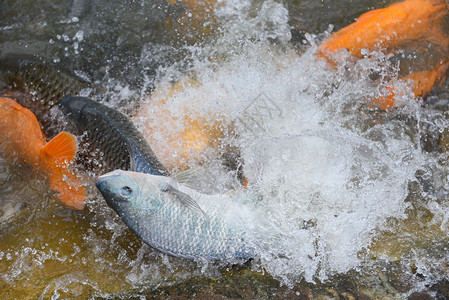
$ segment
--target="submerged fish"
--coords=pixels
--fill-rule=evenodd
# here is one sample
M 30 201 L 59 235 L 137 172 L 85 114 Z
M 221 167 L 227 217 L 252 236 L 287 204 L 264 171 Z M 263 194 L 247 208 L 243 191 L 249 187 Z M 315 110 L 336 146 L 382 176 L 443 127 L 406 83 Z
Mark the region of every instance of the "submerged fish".
M 102 156 L 100 159 L 105 164 L 103 170 L 108 171 L 116 169 L 130 170 L 158 175 L 168 175 L 168 172 L 158 159 L 144 138 L 133 124 L 126 116 L 119 112 L 102 104 L 85 97 L 66 97 L 59 103 L 62 109 L 75 124 L 79 131 L 86 134 L 88 139 L 89 147 L 91 151 L 100 151 Z
M 404 50 L 414 49 L 418 55 L 428 57 L 424 63 L 417 59 L 412 60 L 418 64 L 413 67 L 418 69 L 402 76 L 401 81 L 411 80 L 413 84 L 412 89 L 416 97 L 420 96 L 424 97 L 430 93 L 433 88 L 439 87 L 444 80 L 449 67 L 449 33 L 448 28 L 449 6 L 446 0 L 405 0 L 381 9 L 377 9 L 363 14 L 353 23 L 332 34 L 319 48 L 318 56 L 325 58 L 331 65 L 335 65 L 334 58 L 338 58 L 341 51 L 348 51 L 353 57 L 362 58 L 366 56 L 367 52 L 382 49 L 391 53 L 397 52 L 404 58 Z M 393 107 L 398 96 L 395 85 L 392 81 L 387 87 L 384 95 L 374 100 L 373 104 L 382 109 L 387 109 Z
M 225 138 L 234 134 L 235 130 L 231 121 L 219 112 L 211 110 L 206 113 L 198 111 L 198 106 L 192 103 L 207 102 L 206 98 L 200 100 L 201 94 L 195 91 L 202 89 L 202 83 L 190 78 L 185 78 L 169 88 L 161 87 L 151 93 L 151 101 L 142 102 L 136 116 L 132 119 L 138 124 L 143 136 L 152 143 L 151 147 L 157 153 L 159 158 L 165 167 L 173 172 L 189 169 L 192 165 L 207 164 L 219 158 L 221 165 L 229 172 L 235 174 L 236 183 L 246 185 L 247 181 L 243 173 L 243 160 L 238 147 L 228 144 L 229 139 Z M 175 109 L 171 100 L 179 97 L 184 100 L 177 103 Z M 158 118 L 151 118 L 155 114 Z M 207 97 L 205 92 L 203 96 Z M 205 109 L 204 105 L 200 106 Z
M 417 43 L 419 47 L 427 47 L 427 43 L 433 42 L 446 48 L 449 46 L 449 40 L 447 37 L 447 19 L 449 12 L 449 5 L 443 0 L 405 0 L 391 5 L 385 8 L 373 10 L 363 14 L 353 23 L 332 34 L 332 36 L 321 45 L 319 51 L 325 55 L 329 55 L 345 49 L 351 53 L 355 57 L 362 58 L 366 55 L 362 49 L 374 50 L 383 47 L 388 50 L 392 50 L 404 45 L 411 46 L 416 46 L 411 43 Z
M 128 171 L 117 170 L 98 177 L 96 184 L 109 206 L 114 209 L 128 227 L 134 231 L 141 239 L 149 245 L 161 251 L 175 256 L 189 258 L 206 258 L 216 260 L 248 259 L 255 256 L 254 248 L 250 247 L 248 232 L 248 223 L 250 211 L 234 204 L 229 197 L 224 195 L 218 196 L 203 195 L 179 184 L 173 178 Z M 195 200 L 189 195 L 194 195 Z
M 52 107 L 60 102 L 63 97 L 79 95 L 81 90 L 90 88 L 102 91 L 102 89 L 85 80 L 73 75 L 64 72 L 58 67 L 51 64 L 45 63 L 35 56 L 23 55 L 9 55 L 4 57 L 0 58 L 0 69 L 3 81 L 16 89 L 23 89 L 33 91 L 38 93 L 40 98 L 40 104 L 47 109 Z
M 77 150 L 77 143 L 74 136 L 66 132 L 61 132 L 57 136 L 47 143 L 36 118 L 31 111 L 23 107 L 12 99 L 6 98 L 0 98 L 0 151 L 4 152 L 7 158 L 11 160 L 19 159 L 35 167 L 40 171 L 44 172 L 48 176 L 51 189 L 59 193 L 59 198 L 67 205 L 76 209 L 84 209 L 85 190 L 80 181 L 68 168 L 68 164 L 73 160 Z

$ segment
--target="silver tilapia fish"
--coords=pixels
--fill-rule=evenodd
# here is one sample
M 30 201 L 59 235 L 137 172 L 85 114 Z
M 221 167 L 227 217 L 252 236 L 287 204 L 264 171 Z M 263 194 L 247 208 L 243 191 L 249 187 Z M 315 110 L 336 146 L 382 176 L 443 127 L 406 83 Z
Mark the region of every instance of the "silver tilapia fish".
M 114 209 L 128 227 L 134 231 L 145 243 L 161 251 L 175 256 L 187 258 L 203 258 L 224 261 L 246 260 L 255 257 L 255 249 L 251 246 L 249 232 L 250 228 L 251 210 L 232 201 L 231 197 L 224 195 L 205 195 L 178 183 L 174 178 L 130 171 L 117 170 L 98 177 L 96 184 L 109 206 Z

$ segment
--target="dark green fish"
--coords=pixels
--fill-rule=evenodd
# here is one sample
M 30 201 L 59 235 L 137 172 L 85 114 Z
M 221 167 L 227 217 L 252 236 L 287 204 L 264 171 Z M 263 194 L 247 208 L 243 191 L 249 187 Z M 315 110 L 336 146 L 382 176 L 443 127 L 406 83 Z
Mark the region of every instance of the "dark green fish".
M 36 92 L 38 94 L 40 109 L 48 109 L 60 102 L 63 97 L 68 96 L 74 96 L 79 95 L 80 91 L 89 88 L 102 92 L 102 89 L 85 80 L 78 77 L 62 71 L 58 66 L 44 62 L 35 56 L 23 55 L 9 55 L 4 57 L 0 58 L 0 69 L 2 76 L 2 80 L 14 89 Z M 34 105 L 21 103 L 36 113 L 34 107 L 29 107 Z
M 101 156 L 99 159 L 103 165 L 103 171 L 111 171 L 117 169 L 130 170 L 158 175 L 168 175 L 168 172 L 155 155 L 145 139 L 127 117 L 119 112 L 102 104 L 85 97 L 65 97 L 60 101 L 60 106 L 65 114 L 72 120 L 79 131 L 87 135 L 88 142 L 90 151 L 99 151 Z

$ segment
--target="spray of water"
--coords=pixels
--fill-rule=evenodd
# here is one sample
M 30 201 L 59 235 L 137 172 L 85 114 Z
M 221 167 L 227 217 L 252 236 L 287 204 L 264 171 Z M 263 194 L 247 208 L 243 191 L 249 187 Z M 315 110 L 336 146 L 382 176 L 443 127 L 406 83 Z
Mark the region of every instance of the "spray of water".
M 410 90 L 409 83 L 397 81 L 398 67 L 382 52 L 365 52 L 366 58 L 354 61 L 343 55 L 335 69 L 316 57 L 317 43 L 314 36 L 308 35 L 308 49 L 302 52 L 290 45 L 290 33 L 287 8 L 275 1 L 219 1 L 215 11 L 218 33 L 203 43 L 187 46 L 180 52 L 190 53 L 184 60 L 160 71 L 155 91 L 143 101 L 134 123 L 148 136 L 150 144 L 158 155 L 179 158 L 179 154 L 167 145 L 170 138 L 181 136 L 186 129 L 185 116 L 204 123 L 218 132 L 219 143 L 211 143 L 191 161 L 191 165 L 201 164 L 214 173 L 225 151 L 234 149 L 248 183 L 248 188 L 230 197 L 251 209 L 250 223 L 254 246 L 259 250 L 259 256 L 251 265 L 257 270 L 264 270 L 290 287 L 304 279 L 309 282 L 323 281 L 336 274 L 369 269 L 373 259 L 399 261 L 407 266 L 414 264 L 414 272 L 426 275 L 427 281 L 418 283 L 416 290 L 443 278 L 446 260 L 442 258 L 447 242 L 430 249 L 418 246 L 426 234 L 428 243 L 448 234 L 449 226 L 445 198 L 449 188 L 445 154 L 432 154 L 422 150 L 420 141 L 423 131 L 437 132 L 444 137 L 448 122 L 447 114 L 421 107 Z M 193 276 L 220 276 L 220 272 L 203 261 L 192 263 L 172 258 L 152 250 L 137 239 L 106 206 L 93 190 L 88 222 L 83 224 L 84 216 L 69 216 L 83 225 L 74 236 L 82 236 L 83 242 L 71 242 L 68 228 L 59 243 L 65 254 L 57 255 L 58 249 L 31 249 L 34 236 L 41 237 L 46 233 L 33 234 L 21 247 L 11 247 L 0 253 L 0 261 L 13 262 L 2 280 L 12 285 L 35 270 L 26 263 L 36 256 L 35 264 L 48 264 L 63 261 L 75 265 L 77 270 L 48 282 L 43 296 L 53 294 L 55 299 L 66 293 L 76 294 L 77 287 L 88 287 L 101 296 L 107 297 L 114 293 L 144 286 L 149 289 L 182 281 Z M 399 91 L 398 107 L 384 113 L 370 107 L 370 100 L 380 96 L 391 79 Z M 112 80 L 106 88 L 111 96 L 107 104 L 124 112 L 129 108 L 118 104 L 137 93 Z M 152 66 L 157 58 L 153 53 L 165 50 L 150 44 L 143 47 L 140 62 L 142 69 Z M 63 227 L 65 216 L 48 216 L 39 219 L 46 228 L 53 228 L 53 222 Z M 77 50 L 85 37 L 81 31 L 73 37 L 73 51 Z M 414 228 L 408 222 L 417 210 L 417 224 Z M 385 245 L 400 249 L 399 253 L 389 251 Z M 175 81 L 182 88 L 172 89 Z M 431 220 L 423 224 L 426 216 Z M 111 282 L 118 283 L 112 289 Z
M 317 59 L 315 41 L 310 37 L 311 46 L 305 53 L 297 54 L 287 44 L 289 37 L 287 12 L 283 6 L 271 1 L 264 2 L 255 16 L 249 14 L 250 1 L 229 1 L 216 12 L 222 24 L 222 35 L 213 45 L 207 45 L 195 50 L 197 57 L 191 71 L 195 79 L 195 85 L 186 80 L 183 89 L 169 95 L 170 77 L 162 78 L 157 91 L 148 101 L 147 112 L 139 115 L 157 115 L 158 111 L 151 104 L 157 102 L 157 97 L 168 98 L 164 106 L 177 121 L 187 114 L 213 122 L 219 118 L 226 128 L 234 129 L 223 138 L 229 144 L 238 148 L 242 159 L 244 174 L 249 182 L 249 190 L 260 196 L 254 203 L 256 219 L 254 226 L 264 235 L 256 241 L 261 253 L 259 265 L 288 285 L 304 279 L 308 281 L 323 280 L 336 273 L 343 273 L 358 267 L 364 258 L 359 253 L 371 244 L 374 233 L 389 217 L 402 218 L 408 205 L 406 201 L 409 183 L 416 180 L 415 173 L 425 163 L 419 142 L 419 129 L 416 125 L 420 118 L 419 107 L 406 83 L 397 82 L 403 98 L 398 99 L 399 108 L 383 114 L 369 107 L 369 101 L 380 94 L 387 78 L 395 78 L 398 67 L 389 62 L 388 56 L 380 52 L 367 53 L 366 58 L 356 62 L 343 59 L 339 68 L 333 69 Z M 217 61 L 204 60 L 203 55 L 223 53 L 228 53 L 225 59 Z M 166 125 L 173 131 L 182 130 L 182 122 Z M 145 117 L 136 120 L 142 129 L 149 124 Z M 371 80 L 369 74 L 380 74 L 380 79 Z M 154 120 L 150 127 L 165 127 Z M 159 142 L 164 144 L 164 137 L 160 136 Z

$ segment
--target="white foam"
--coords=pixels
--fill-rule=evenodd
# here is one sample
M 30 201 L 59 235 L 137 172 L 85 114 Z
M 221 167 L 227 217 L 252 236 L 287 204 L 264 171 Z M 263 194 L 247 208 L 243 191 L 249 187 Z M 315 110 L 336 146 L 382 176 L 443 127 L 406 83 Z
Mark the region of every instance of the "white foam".
M 262 249 L 260 265 L 285 284 L 292 284 L 304 278 L 308 281 L 327 278 L 333 274 L 346 272 L 361 264 L 359 253 L 370 244 L 373 232 L 391 216 L 401 218 L 405 213 L 408 184 L 423 161 L 416 129 L 405 122 L 387 120 L 372 127 L 364 125 L 362 103 L 368 98 L 378 95 L 378 87 L 367 76 L 374 67 L 381 71 L 386 62 L 385 56 L 378 53 L 355 64 L 348 64 L 336 71 L 331 71 L 315 57 L 315 45 L 299 56 L 286 47 L 275 47 L 266 40 L 274 37 L 286 41 L 285 28 L 287 21 L 283 13 L 285 9 L 277 3 L 266 1 L 256 17 L 248 18 L 249 2 L 231 1 L 216 13 L 220 18 L 229 20 L 229 32 L 237 32 L 237 39 L 244 47 L 232 46 L 233 51 L 226 60 L 209 62 L 198 58 L 192 70 L 200 85 L 186 85 L 184 90 L 168 97 L 167 106 L 174 116 L 181 117 L 188 111 L 194 116 L 209 117 L 219 115 L 226 124 L 234 126 L 236 135 L 226 136 L 229 143 L 238 147 L 244 160 L 244 174 L 249 180 L 251 191 L 260 195 L 262 200 L 254 203 L 261 218 L 255 226 L 264 233 L 265 239 L 259 242 Z M 403 83 L 402 111 L 412 118 L 419 118 L 416 104 L 407 85 Z M 168 90 L 170 75 L 161 82 L 159 88 Z M 394 76 L 394 68 L 387 65 L 385 71 Z M 225 47 L 221 39 L 213 46 Z M 263 33 L 254 41 L 255 32 Z M 275 7 L 271 16 L 267 7 Z M 263 24 L 271 23 L 270 31 Z M 390 112 L 400 116 L 400 110 Z

